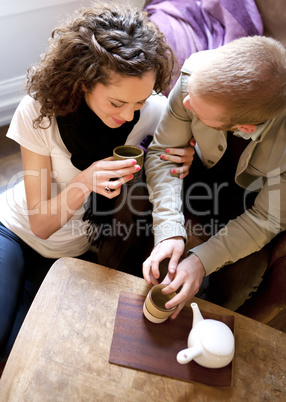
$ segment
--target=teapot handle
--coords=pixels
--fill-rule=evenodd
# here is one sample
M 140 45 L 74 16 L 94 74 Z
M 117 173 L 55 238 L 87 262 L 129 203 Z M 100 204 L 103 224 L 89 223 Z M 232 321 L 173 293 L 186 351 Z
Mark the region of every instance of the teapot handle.
M 186 349 L 180 351 L 177 355 L 177 359 L 178 363 L 183 364 L 185 364 L 189 362 L 195 358 L 202 354 L 203 350 L 201 346 L 195 346 L 190 348 L 186 348 Z

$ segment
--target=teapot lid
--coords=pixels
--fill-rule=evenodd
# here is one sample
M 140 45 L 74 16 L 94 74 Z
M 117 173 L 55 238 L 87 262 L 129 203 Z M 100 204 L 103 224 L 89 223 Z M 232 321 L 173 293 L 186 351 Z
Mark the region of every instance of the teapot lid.
M 199 324 L 201 324 L 199 330 L 200 334 L 200 338 L 202 346 L 210 353 L 215 354 L 213 355 L 227 356 L 233 353 L 234 349 L 234 337 L 232 332 L 229 327 L 225 324 L 219 321 L 210 319 L 206 319 Z

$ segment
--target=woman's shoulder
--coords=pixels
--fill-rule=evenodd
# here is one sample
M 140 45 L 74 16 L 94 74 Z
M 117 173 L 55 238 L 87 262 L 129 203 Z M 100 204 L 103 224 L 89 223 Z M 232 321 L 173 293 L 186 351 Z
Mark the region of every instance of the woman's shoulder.
M 55 131 L 54 124 L 47 124 L 46 128 L 36 127 L 34 125 L 34 121 L 40 114 L 40 103 L 28 95 L 26 95 L 21 100 L 16 110 L 12 119 L 7 133 L 7 137 L 14 140 L 22 146 L 36 153 L 43 155 L 50 155 L 50 145 Z
M 149 98 L 148 99 L 149 102 L 153 104 L 157 104 L 165 106 L 167 103 L 167 97 L 164 95 L 160 93 L 153 92 Z
M 21 100 L 18 105 L 12 118 L 12 123 L 18 122 L 18 124 L 21 124 L 21 122 L 26 122 L 26 124 L 28 120 L 34 120 L 40 115 L 40 111 L 41 107 L 40 103 L 28 95 L 25 95 Z
M 157 114 L 163 111 L 167 104 L 167 97 L 161 94 L 153 93 L 151 94 L 151 95 L 146 101 L 144 105 L 141 110 L 141 114 L 148 113 Z
M 41 103 L 29 95 L 25 95 L 22 99 L 17 107 L 15 112 L 12 118 L 11 124 L 17 126 L 21 126 L 28 127 L 32 129 L 34 122 L 41 114 Z M 53 126 L 52 122 L 53 120 L 52 118 L 51 121 L 48 117 L 44 117 L 41 122 L 41 126 L 38 129 L 39 132 L 41 128 L 46 132 L 49 127 Z
M 22 112 L 22 113 L 26 111 L 33 111 L 38 114 L 39 114 L 41 106 L 40 103 L 33 98 L 29 95 L 25 95 L 21 100 L 16 110 L 17 111 Z

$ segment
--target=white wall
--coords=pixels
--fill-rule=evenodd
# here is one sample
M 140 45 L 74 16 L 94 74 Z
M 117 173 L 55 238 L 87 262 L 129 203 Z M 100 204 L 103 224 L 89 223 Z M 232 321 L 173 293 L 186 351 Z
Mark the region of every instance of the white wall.
M 82 6 L 87 6 L 92 4 L 92 0 L 0 0 L 0 126 L 4 125 L 9 123 L 16 107 L 24 94 L 24 87 L 27 68 L 34 63 L 38 61 L 39 55 L 47 50 L 47 43 L 52 30 L 67 16 Z M 139 6 L 143 5 L 143 0 L 129 0 L 129 3 Z

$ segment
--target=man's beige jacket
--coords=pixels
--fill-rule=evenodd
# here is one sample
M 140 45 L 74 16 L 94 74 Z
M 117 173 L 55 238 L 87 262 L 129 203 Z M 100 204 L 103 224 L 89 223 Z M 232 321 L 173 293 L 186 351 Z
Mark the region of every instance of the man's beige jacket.
M 257 127 L 252 136 L 252 140 L 242 153 L 238 163 L 235 178 L 237 184 L 246 189 L 258 192 L 254 205 L 237 218 L 229 222 L 225 227 L 203 244 L 191 250 L 200 258 L 208 274 L 227 264 L 234 262 L 260 249 L 281 231 L 285 230 L 286 224 L 286 110 L 284 114 Z M 226 132 L 212 129 L 203 124 L 190 110 L 185 108 L 182 100 L 188 95 L 187 82 L 190 75 L 209 51 L 193 54 L 182 67 L 181 75 L 170 95 L 167 107 L 156 130 L 153 140 L 149 148 L 146 163 L 147 182 L 149 187 L 150 199 L 153 204 L 153 222 L 155 238 L 155 244 L 170 237 L 179 236 L 187 238 L 183 215 L 181 210 L 182 204 L 181 196 L 182 186 L 182 180 L 169 174 L 173 164 L 159 158 L 167 147 L 183 147 L 188 146 L 190 139 L 194 138 L 196 142 L 196 150 L 202 161 L 207 168 L 214 166 L 223 155 L 227 147 Z M 238 132 L 235 134 L 245 137 L 244 133 Z

